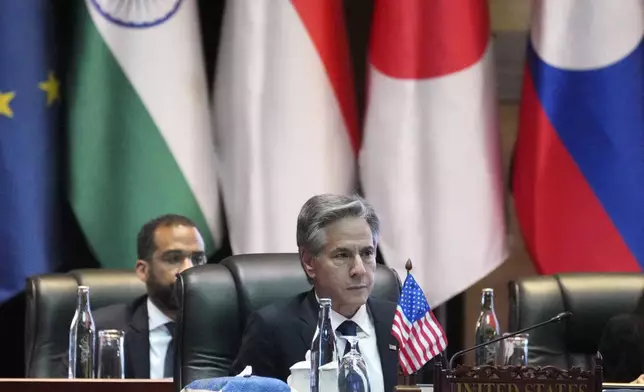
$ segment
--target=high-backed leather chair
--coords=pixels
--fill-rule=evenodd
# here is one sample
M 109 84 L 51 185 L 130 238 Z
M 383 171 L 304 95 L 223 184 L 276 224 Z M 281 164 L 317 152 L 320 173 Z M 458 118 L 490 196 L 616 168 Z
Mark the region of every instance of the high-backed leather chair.
M 189 269 L 181 273 L 177 279 L 176 290 L 180 311 L 179 311 L 175 333 L 175 347 L 177 347 L 175 359 L 175 390 L 180 390 L 191 382 L 200 379 L 227 376 L 240 344 L 243 325 L 239 310 L 239 301 L 234 280 L 230 272 L 225 266 L 218 264 L 208 264 Z
M 36 276 L 29 278 L 26 283 L 25 368 L 27 378 L 40 378 L 63 377 L 60 364 L 61 356 L 67 349 L 70 324 L 76 307 L 76 293 L 78 285 L 74 277 L 66 274 L 50 274 Z
M 137 279 L 133 271 L 98 269 L 84 269 L 72 271 L 66 274 L 45 274 L 32 277 L 27 280 L 26 289 L 25 373 L 27 378 L 54 378 L 67 377 L 63 363 L 68 349 L 69 329 L 77 304 L 77 286 L 82 285 L 90 286 L 90 304 L 93 310 L 113 304 L 128 303 L 141 295 L 145 294 L 145 285 Z
M 509 287 L 510 302 L 509 331 L 515 331 L 546 320 L 564 311 L 570 311 L 574 314 L 568 321 L 549 325 L 529 332 L 529 363 L 535 365 L 551 365 L 563 368 L 578 366 L 589 370 L 593 363 L 592 357 L 597 351 L 602 332 L 608 320 L 617 314 L 634 312 L 644 291 L 644 275 L 632 273 L 570 273 L 550 276 L 534 276 L 510 282 Z
M 248 316 L 254 311 L 274 302 L 286 300 L 312 288 L 302 268 L 298 254 L 249 254 L 230 257 L 221 263 L 229 268 L 235 280 L 237 286 L 244 325 Z M 397 302 L 401 284 L 396 273 L 392 269 L 379 264 L 376 271 L 376 276 L 372 296 L 391 301 Z
M 222 261 L 221 267 L 228 269 L 236 291 L 234 295 L 227 290 L 223 293 L 220 282 L 214 288 L 210 275 L 217 266 L 209 265 L 184 271 L 179 277 L 177 287 L 182 315 L 178 324 L 178 334 L 182 350 L 176 361 L 179 365 L 175 372 L 179 376 L 175 380 L 177 391 L 194 380 L 227 375 L 239 348 L 246 320 L 250 313 L 273 302 L 284 301 L 312 288 L 301 266 L 298 254 L 248 254 L 232 256 Z M 381 298 L 396 302 L 400 291 L 400 280 L 393 270 L 383 265 L 378 265 L 372 295 Z M 237 312 L 230 308 L 230 300 L 235 296 Z
M 135 299 L 146 294 L 146 288 L 144 283 L 138 278 L 133 270 L 97 269 L 79 269 L 70 271 L 68 274 L 74 276 L 79 285 L 84 285 L 90 287 L 90 298 L 92 309 L 97 309 L 114 304 L 125 303 L 130 303 Z

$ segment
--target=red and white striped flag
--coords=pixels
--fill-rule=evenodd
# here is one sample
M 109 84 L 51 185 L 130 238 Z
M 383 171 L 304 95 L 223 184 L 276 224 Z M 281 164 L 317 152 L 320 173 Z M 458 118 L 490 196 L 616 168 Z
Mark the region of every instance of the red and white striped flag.
M 399 343 L 399 363 L 404 373 L 408 375 L 418 371 L 431 359 L 446 349 L 447 345 L 447 338 L 440 324 L 434 316 L 422 290 L 411 274 L 408 274 L 402 288 L 392 328 L 392 333 Z
M 346 34 L 341 0 L 312 1 L 308 0 L 236 0 L 227 2 L 225 13 L 215 81 L 215 107 L 216 148 L 231 245 L 233 253 L 292 252 L 295 247 L 295 224 L 300 208 L 312 195 L 324 193 L 352 194 L 356 187 L 356 156 L 359 143 L 358 125 Z
M 487 0 L 376 0 L 370 51 L 370 88 L 364 138 L 360 159 L 360 173 L 365 195 L 379 213 L 382 223 L 380 249 L 387 263 L 404 275 L 404 260 L 424 260 L 414 266 L 415 277 L 426 290 L 427 299 L 432 306 L 440 305 L 478 281 L 503 263 L 507 256 L 504 201 L 496 93 Z

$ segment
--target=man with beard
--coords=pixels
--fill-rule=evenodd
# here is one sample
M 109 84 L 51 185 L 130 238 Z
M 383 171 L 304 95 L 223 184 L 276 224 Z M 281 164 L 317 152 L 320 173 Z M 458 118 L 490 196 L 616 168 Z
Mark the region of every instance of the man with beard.
M 144 224 L 137 237 L 137 260 L 135 266 L 135 271 L 140 280 L 146 284 L 147 294 L 127 305 L 123 304 L 114 305 L 99 309 L 94 312 L 96 330 L 117 329 L 125 331 L 125 377 L 142 379 L 147 378 L 172 378 L 174 353 L 173 334 L 178 307 L 174 294 L 174 286 L 177 274 L 193 266 L 205 264 L 207 260 L 204 248 L 204 242 L 195 224 L 188 218 L 178 215 L 164 215 Z

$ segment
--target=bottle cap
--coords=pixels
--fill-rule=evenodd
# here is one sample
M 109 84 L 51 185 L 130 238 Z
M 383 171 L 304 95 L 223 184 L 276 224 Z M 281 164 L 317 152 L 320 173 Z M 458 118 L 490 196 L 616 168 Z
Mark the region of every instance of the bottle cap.
M 487 294 L 493 294 L 494 292 L 495 291 L 491 288 L 484 288 L 482 291 L 482 293 Z
M 88 286 L 80 285 L 78 287 L 78 291 L 87 292 L 89 291 L 89 287 Z
M 332 302 L 330 298 L 320 298 L 319 301 L 320 305 L 331 305 Z

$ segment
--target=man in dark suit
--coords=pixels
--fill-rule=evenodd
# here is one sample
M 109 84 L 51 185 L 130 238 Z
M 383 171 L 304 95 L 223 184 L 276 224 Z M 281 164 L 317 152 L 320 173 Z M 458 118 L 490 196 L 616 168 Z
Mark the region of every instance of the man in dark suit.
M 602 333 L 598 347 L 598 351 L 602 354 L 603 360 L 603 377 L 605 382 L 622 383 L 635 383 L 640 384 L 644 383 L 644 318 L 639 314 L 620 314 L 609 319 Z
M 356 196 L 318 195 L 308 200 L 302 208 L 297 220 L 297 243 L 303 268 L 314 287 L 313 291 L 302 293 L 287 303 L 270 305 L 250 315 L 239 352 L 231 372 L 237 374 L 250 365 L 254 375 L 286 380 L 294 363 L 305 360 L 305 354 L 310 347 L 317 328 L 318 310 L 318 298 L 328 298 L 332 299 L 331 324 L 336 332 L 338 353 L 344 353 L 348 342 L 342 336 L 356 335 L 360 337 L 358 347 L 365 360 L 372 392 L 392 391 L 396 383 L 398 357 L 397 342 L 391 333 L 396 304 L 370 297 L 373 286 L 376 267 L 376 252 L 379 234 L 379 220 L 373 208 L 362 199 Z
M 177 274 L 192 266 L 206 263 L 204 242 L 195 224 L 188 218 L 178 215 L 164 215 L 144 224 L 137 237 L 137 260 L 135 266 L 136 275 L 146 284 L 147 294 L 126 305 L 120 304 L 98 309 L 94 312 L 95 330 L 116 329 L 125 331 L 125 378 L 172 378 L 174 352 L 173 333 L 178 307 L 174 294 L 174 286 Z

